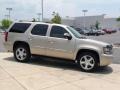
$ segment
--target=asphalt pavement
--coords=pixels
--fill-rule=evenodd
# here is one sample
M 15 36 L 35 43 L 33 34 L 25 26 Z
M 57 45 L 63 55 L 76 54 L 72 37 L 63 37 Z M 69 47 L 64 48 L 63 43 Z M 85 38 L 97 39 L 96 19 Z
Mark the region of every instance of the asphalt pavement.
M 16 62 L 14 58 L 12 53 L 6 53 L 5 51 L 4 44 L 3 46 L 4 39 L 2 35 L 0 35 L 0 90 L 119 90 L 120 88 L 120 48 L 118 47 L 114 47 L 114 58 L 113 63 L 117 63 L 116 64 L 112 64 L 107 67 L 99 69 L 100 70 L 90 73 L 80 71 L 79 67 L 75 66 L 77 65 L 73 63 L 66 60 L 56 60 L 39 57 L 35 57 L 31 58 L 30 62 L 26 63 L 22 63 Z M 87 38 L 92 38 L 98 40 L 107 42 L 112 43 L 112 44 L 116 42 L 119 43 L 119 37 L 120 33 L 115 33 L 117 34 L 111 34 L 108 39 L 108 35 L 101 36 L 95 37 L 89 37 Z M 92 84 L 91 82 L 92 80 Z
M 32 59 L 29 63 L 20 63 L 16 61 L 15 60 L 12 53 L 0 53 L 0 90 L 119 90 L 120 88 L 120 65 L 114 64 L 109 65 L 108 67 L 99 69 L 94 72 L 89 73 L 85 72 L 83 72 L 74 64 L 67 61 L 63 61 L 63 62 L 57 60 L 53 62 L 54 61 L 48 60 L 50 59 L 36 58 Z

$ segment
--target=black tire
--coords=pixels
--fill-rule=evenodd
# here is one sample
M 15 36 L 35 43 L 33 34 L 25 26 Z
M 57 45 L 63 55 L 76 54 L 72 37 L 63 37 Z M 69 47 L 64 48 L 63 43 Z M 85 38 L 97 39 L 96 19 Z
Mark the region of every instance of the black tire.
M 15 59 L 19 62 L 26 62 L 30 61 L 31 55 L 30 50 L 27 46 L 23 45 L 19 45 L 15 47 L 14 50 L 13 49 Z M 24 55 L 26 52 L 26 55 L 22 57 L 24 57 L 21 61 L 17 54 L 19 53 L 17 51 L 21 49 L 24 49 L 23 53 L 24 51 Z M 21 56 L 22 56 L 22 55 L 21 54 Z
M 98 69 L 99 62 L 97 61 L 99 61 L 97 56 L 94 54 L 90 52 L 84 52 L 80 54 L 79 54 L 77 58 L 77 61 L 78 65 L 82 71 L 88 72 L 95 71 L 97 69 Z M 85 56 L 89 56 L 93 58 L 94 59 L 90 62 L 88 62 L 94 64 L 94 66 L 92 68 L 88 69 L 83 68 L 84 66 L 84 64 L 82 64 L 82 60 L 84 60 L 83 56 L 84 57 Z M 93 61 L 94 61 L 94 62 L 93 63 Z

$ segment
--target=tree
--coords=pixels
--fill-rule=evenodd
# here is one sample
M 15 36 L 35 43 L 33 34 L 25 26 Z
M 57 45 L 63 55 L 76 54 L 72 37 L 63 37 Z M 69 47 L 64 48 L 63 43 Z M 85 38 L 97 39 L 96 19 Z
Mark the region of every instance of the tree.
M 34 18 L 32 18 L 32 22 L 36 22 L 37 20 Z
M 95 28 L 98 30 L 100 27 L 100 23 L 97 21 L 96 20 Z
M 7 29 L 12 23 L 12 21 L 7 19 L 3 19 L 1 22 L 2 26 L 2 28 Z
M 120 21 L 120 17 L 119 17 L 115 20 Z
M 53 14 L 53 18 L 51 20 L 52 24 L 53 23 L 61 24 L 61 18 L 58 13 L 54 12 L 53 12 L 52 16 Z

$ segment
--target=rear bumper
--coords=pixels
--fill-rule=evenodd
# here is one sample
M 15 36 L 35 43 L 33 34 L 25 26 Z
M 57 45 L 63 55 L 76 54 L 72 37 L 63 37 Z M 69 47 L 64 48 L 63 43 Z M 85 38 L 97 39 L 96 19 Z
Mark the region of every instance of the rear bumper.
M 112 63 L 113 57 L 113 55 L 110 55 L 102 54 L 100 60 L 100 66 L 106 66 Z

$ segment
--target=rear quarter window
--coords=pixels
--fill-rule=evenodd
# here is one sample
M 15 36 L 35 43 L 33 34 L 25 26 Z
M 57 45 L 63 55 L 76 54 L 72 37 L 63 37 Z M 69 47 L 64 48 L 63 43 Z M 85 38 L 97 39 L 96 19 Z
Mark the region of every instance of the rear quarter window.
M 9 32 L 22 33 L 23 33 L 28 29 L 31 24 L 29 23 L 15 23 L 11 28 Z

